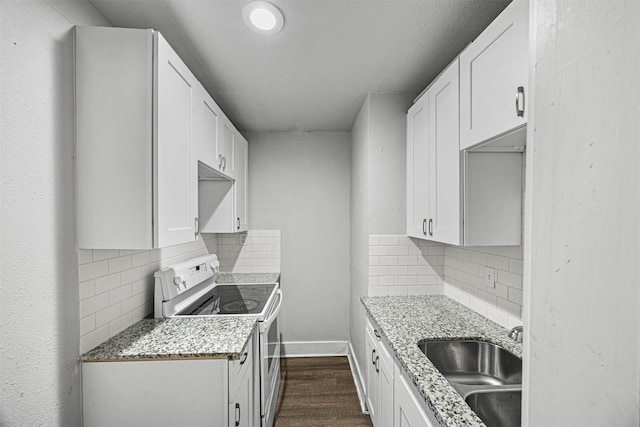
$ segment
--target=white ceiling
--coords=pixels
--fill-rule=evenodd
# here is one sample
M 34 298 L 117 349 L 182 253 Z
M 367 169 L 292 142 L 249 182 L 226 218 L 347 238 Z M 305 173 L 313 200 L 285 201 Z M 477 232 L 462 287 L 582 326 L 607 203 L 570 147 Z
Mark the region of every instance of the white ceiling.
M 509 1 L 467 0 L 272 0 L 285 16 L 284 30 L 276 35 L 264 36 L 250 30 L 243 22 L 241 12 L 246 0 L 90 0 L 91 4 L 114 26 L 158 29 L 186 63 L 224 111 L 240 130 L 259 131 L 299 130 L 303 131 L 334 130 L 349 131 L 368 91 L 405 92 L 416 97 L 444 67 L 499 14 Z

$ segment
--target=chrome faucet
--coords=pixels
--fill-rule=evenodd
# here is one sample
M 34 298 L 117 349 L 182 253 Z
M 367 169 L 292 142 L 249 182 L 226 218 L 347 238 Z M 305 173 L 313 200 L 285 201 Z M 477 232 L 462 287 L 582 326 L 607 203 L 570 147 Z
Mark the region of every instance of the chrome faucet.
M 513 328 L 512 328 L 508 334 L 508 337 L 519 343 L 522 343 L 523 339 L 523 326 L 517 326 Z

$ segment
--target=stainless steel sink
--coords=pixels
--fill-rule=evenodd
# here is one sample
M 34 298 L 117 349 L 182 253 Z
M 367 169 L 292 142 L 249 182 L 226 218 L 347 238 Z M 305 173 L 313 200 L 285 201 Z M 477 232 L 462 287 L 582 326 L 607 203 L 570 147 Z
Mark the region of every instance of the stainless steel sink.
M 467 340 L 435 341 L 424 340 L 419 342 L 419 348 L 448 380 L 461 384 L 474 385 L 489 385 L 522 384 L 522 363 L 521 359 L 501 347 L 491 343 L 481 341 Z
M 473 340 L 453 340 L 441 341 L 423 340 L 418 343 L 419 348 L 462 397 L 470 407 L 488 427 L 500 427 L 505 426 L 520 427 L 521 405 L 522 360 L 510 352 L 499 346 L 488 342 Z
M 521 426 L 521 390 L 498 390 L 490 391 L 484 390 L 469 393 L 466 397 L 465 400 L 470 407 L 487 426 L 494 427 L 517 427 Z

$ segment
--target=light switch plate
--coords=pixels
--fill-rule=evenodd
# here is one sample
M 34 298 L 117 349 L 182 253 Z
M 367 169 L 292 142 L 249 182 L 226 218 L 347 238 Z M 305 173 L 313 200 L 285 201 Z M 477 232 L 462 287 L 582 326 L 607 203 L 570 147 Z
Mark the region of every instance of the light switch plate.
M 485 267 L 485 276 L 486 286 L 490 288 L 495 288 L 495 279 L 496 273 L 495 268 L 487 267 Z

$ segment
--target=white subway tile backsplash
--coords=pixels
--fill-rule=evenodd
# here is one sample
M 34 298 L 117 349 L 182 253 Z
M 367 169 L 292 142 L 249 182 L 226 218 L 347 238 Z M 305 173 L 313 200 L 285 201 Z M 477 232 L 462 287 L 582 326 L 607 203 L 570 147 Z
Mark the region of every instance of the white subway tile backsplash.
M 120 256 L 120 251 L 118 250 L 112 250 L 94 249 L 93 252 L 93 261 L 107 260 L 111 258 L 114 258 Z
M 120 304 L 116 304 L 118 305 L 113 305 L 106 308 L 95 313 L 95 318 L 96 326 L 99 327 L 108 323 L 122 315 L 122 308 Z
M 198 241 L 168 248 L 149 250 L 78 250 L 80 316 L 81 352 L 86 352 L 115 334 L 152 313 L 153 309 L 154 272 L 165 266 L 209 253 L 208 249 L 217 250 L 217 236 L 213 235 Z
M 78 264 L 85 264 L 89 263 L 93 261 L 93 254 L 91 250 L 82 249 L 78 249 Z
M 80 300 L 82 300 L 86 299 L 95 295 L 95 283 L 94 279 L 89 281 L 79 283 L 79 296 Z
M 215 250 L 220 262 L 220 270 L 226 272 L 246 273 L 253 272 L 279 272 L 281 263 L 281 243 L 280 230 L 250 230 L 244 233 L 224 234 L 218 234 L 218 244 Z
M 108 261 L 104 260 L 104 261 L 95 262 L 84 264 L 79 265 L 79 281 L 81 282 L 97 278 L 108 274 Z
M 397 276 L 382 276 L 380 277 L 379 278 L 379 286 L 397 286 L 399 281 L 399 277 Z
M 407 296 L 408 294 L 408 290 L 407 286 L 391 286 L 393 287 L 389 287 L 389 296 Z
M 109 291 L 121 285 L 121 275 L 122 274 L 118 273 L 113 274 L 95 279 L 95 293 L 98 294 Z
M 135 322 L 132 319 L 132 313 L 125 313 L 120 317 L 115 319 L 109 323 L 109 331 L 111 337 L 122 331 Z
M 391 275 L 399 276 L 404 275 L 408 275 L 408 267 L 406 266 L 389 266 L 388 274 Z
M 380 245 L 385 246 L 397 246 L 399 242 L 399 236 L 393 235 L 383 235 L 379 236 Z
M 141 277 L 141 269 L 138 267 L 132 269 L 123 271 L 120 273 L 121 283 L 124 284 L 131 283 L 140 279 Z
M 506 324 L 505 319 L 520 318 L 522 310 L 522 247 L 460 247 L 401 236 L 371 235 L 369 239 L 369 295 L 404 295 L 405 289 L 407 295 L 432 294 L 445 294 L 445 286 L 449 288 L 451 295 L 487 317 L 489 312 L 492 317 Z M 488 287 L 484 278 L 485 266 L 496 269 L 496 280 L 495 287 Z
M 117 288 L 109 292 L 109 302 L 111 306 L 126 299 L 132 296 L 132 284 L 128 284 Z
M 80 319 L 80 330 L 81 336 L 83 336 L 94 330 L 95 330 L 96 326 L 95 315 L 94 316 L 93 314 L 86 317 Z
M 123 271 L 132 267 L 132 258 L 129 254 L 128 256 L 124 256 L 110 259 L 108 260 L 109 266 L 109 273 L 114 273 Z
M 79 312 L 81 318 L 97 312 L 109 306 L 109 298 L 107 292 L 102 294 L 87 298 L 87 299 L 80 301 L 80 305 Z

